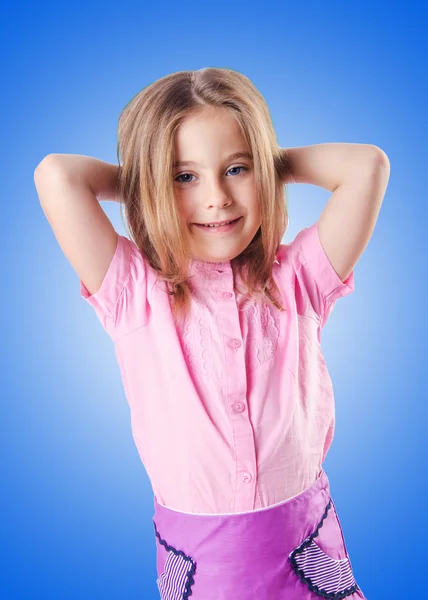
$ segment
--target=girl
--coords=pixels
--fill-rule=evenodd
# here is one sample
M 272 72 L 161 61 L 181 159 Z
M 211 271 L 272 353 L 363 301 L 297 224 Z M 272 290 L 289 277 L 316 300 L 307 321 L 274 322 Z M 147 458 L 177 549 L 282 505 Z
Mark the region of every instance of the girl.
M 154 490 L 154 533 L 157 552 L 158 589 L 162 600 L 252 600 L 365 599 L 353 572 L 323 463 L 332 441 L 335 421 L 332 383 L 320 347 L 320 334 L 337 299 L 354 291 L 354 266 L 371 237 L 387 184 L 390 163 L 382 150 L 373 145 L 329 144 L 284 150 L 278 147 L 265 99 L 244 75 L 231 70 L 210 68 L 178 72 L 160 79 L 133 97 L 120 115 L 118 131 L 118 167 L 87 156 L 48 155 L 36 169 L 35 181 L 42 207 L 63 251 L 80 277 L 80 294 L 93 308 L 109 336 L 113 339 L 131 414 L 134 440 Z M 284 186 L 288 182 L 316 184 L 334 192 L 317 223 L 303 229 L 290 244 L 280 244 L 289 223 Z M 103 199 L 116 199 L 124 206 L 132 240 L 116 233 L 98 202 Z

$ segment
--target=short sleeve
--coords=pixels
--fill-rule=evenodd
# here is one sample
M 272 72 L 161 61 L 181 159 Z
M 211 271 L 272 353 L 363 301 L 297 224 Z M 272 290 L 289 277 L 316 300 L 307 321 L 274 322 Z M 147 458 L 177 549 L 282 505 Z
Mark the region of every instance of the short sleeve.
M 82 281 L 80 280 L 80 294 L 94 309 L 97 316 L 110 336 L 115 339 L 145 324 L 147 320 L 148 308 L 148 297 L 149 273 L 150 267 L 147 261 L 142 255 L 135 243 L 124 236 L 118 234 L 117 246 L 105 276 L 98 291 L 91 295 Z
M 295 276 L 295 292 L 299 302 L 305 307 L 313 310 L 320 320 L 320 326 L 324 326 L 337 300 L 349 294 L 354 291 L 354 269 L 343 282 L 332 265 L 321 243 L 318 232 L 318 221 L 312 225 L 301 230 L 297 235 L 292 243 L 281 247 L 289 252 L 290 264 Z

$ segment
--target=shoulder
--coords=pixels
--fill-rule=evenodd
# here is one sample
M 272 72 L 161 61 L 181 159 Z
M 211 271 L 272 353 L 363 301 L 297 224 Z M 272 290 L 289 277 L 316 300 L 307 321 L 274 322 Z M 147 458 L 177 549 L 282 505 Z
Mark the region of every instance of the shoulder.
M 307 254 L 313 250 L 319 250 L 319 242 L 317 226 L 317 222 L 316 222 L 310 226 L 306 227 L 299 231 L 291 242 L 280 244 L 276 253 L 276 256 L 279 263 L 288 262 L 293 258 L 297 258 L 299 254 L 303 252 Z
M 113 339 L 117 339 L 133 329 L 147 323 L 149 313 L 150 295 L 158 276 L 157 271 L 151 267 L 147 259 L 141 252 L 136 243 L 119 233 L 115 252 L 103 281 L 98 291 L 91 296 L 81 280 L 80 285 L 80 294 L 94 309 L 103 325 Z
M 293 279 L 293 291 L 300 305 L 307 310 L 311 307 L 316 317 L 320 319 L 323 327 L 337 299 L 347 295 L 354 291 L 354 270 L 350 273 L 346 280 L 342 281 L 331 263 L 320 240 L 317 221 L 310 226 L 300 230 L 291 242 L 280 245 L 276 254 L 279 265 L 281 282 L 288 271 Z

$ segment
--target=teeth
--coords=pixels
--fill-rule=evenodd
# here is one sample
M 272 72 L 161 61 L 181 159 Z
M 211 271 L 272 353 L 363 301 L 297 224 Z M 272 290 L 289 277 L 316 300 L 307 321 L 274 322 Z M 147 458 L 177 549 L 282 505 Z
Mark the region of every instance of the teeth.
M 214 225 L 208 224 L 204 224 L 204 226 L 209 227 L 217 227 L 226 225 L 231 223 L 233 221 L 229 221 L 221 224 Z

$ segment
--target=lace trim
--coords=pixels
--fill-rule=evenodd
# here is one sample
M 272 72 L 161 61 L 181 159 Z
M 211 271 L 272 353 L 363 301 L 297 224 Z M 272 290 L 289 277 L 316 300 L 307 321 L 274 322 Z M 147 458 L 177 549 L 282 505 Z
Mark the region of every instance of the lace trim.
M 292 568 L 301 581 L 307 585 L 309 589 L 319 596 L 331 600 L 337 600 L 345 598 L 353 594 L 360 589 L 356 583 L 342 591 L 334 592 L 330 592 L 323 588 L 317 586 L 309 576 L 305 575 L 304 569 L 299 568 L 299 561 L 308 570 L 313 572 L 318 568 L 318 579 L 325 581 L 328 576 L 331 579 L 334 575 L 334 571 L 331 567 L 331 565 L 339 566 L 339 584 L 342 577 L 350 577 L 354 581 L 349 558 L 342 560 L 336 560 L 331 558 L 327 555 L 312 541 L 319 533 L 319 531 L 332 505 L 331 497 L 323 516 L 315 531 L 303 541 L 303 543 L 290 553 L 289 558 Z M 306 556 L 311 552 L 307 550 L 312 546 L 317 549 L 320 559 L 315 555 L 315 559 Z M 325 558 L 328 562 L 328 566 L 325 565 Z M 314 564 L 316 560 L 320 560 L 318 564 Z M 303 558 L 299 557 L 302 553 Z
M 205 305 L 198 296 L 199 292 L 195 290 L 193 296 L 197 306 L 195 318 L 199 326 L 199 331 L 200 353 L 203 362 L 201 368 L 204 375 L 209 376 L 212 370 L 211 355 L 210 333 L 207 315 L 207 309 Z M 197 371 L 200 370 L 195 350 L 195 344 L 192 335 L 197 326 L 192 323 L 192 319 L 190 317 L 186 323 L 183 337 L 186 359 L 191 368 Z
M 182 551 L 175 548 L 167 544 L 167 542 L 161 538 L 159 533 L 157 530 L 155 522 L 153 521 L 154 528 L 155 530 L 155 534 L 158 539 L 160 544 L 164 546 L 168 552 L 173 552 L 177 556 L 181 556 L 186 562 L 190 562 L 191 566 L 186 575 L 186 582 L 184 591 L 182 596 L 182 600 L 188 600 L 189 596 L 193 593 L 191 589 L 194 583 L 194 578 L 193 576 L 196 570 L 197 563 L 191 557 L 187 555 Z M 171 592 L 174 591 L 170 589 Z
M 255 355 L 259 366 L 273 359 L 275 355 L 279 336 L 279 327 L 271 311 L 276 309 L 265 303 L 261 305 L 255 304 L 248 308 L 249 319 L 248 323 L 247 346 L 251 356 L 253 352 L 252 348 L 257 348 Z M 259 344 L 257 333 L 260 324 L 260 330 L 261 341 Z

